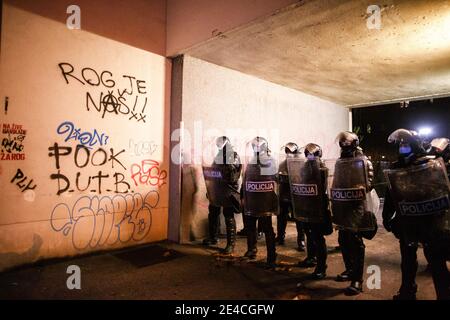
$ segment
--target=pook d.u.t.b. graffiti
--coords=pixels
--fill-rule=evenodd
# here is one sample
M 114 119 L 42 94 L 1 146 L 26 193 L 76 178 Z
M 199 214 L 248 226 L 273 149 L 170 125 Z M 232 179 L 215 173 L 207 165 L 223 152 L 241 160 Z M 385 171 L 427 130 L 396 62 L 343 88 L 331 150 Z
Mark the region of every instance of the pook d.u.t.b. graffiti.
M 57 172 L 50 175 L 51 180 L 57 180 L 58 186 L 57 196 L 66 192 L 85 191 L 102 194 L 102 183 L 104 187 L 106 181 L 113 179 L 113 183 L 114 187 L 109 186 L 105 187 L 107 192 L 126 193 L 130 192 L 130 184 L 127 182 L 123 173 L 115 171 L 114 169 L 126 168 L 118 157 L 126 151 L 124 149 L 118 152 L 111 148 L 107 151 L 101 148 L 97 148 L 92 152 L 88 147 L 81 145 L 77 145 L 74 152 L 72 147 L 68 146 L 61 146 L 57 142 L 48 148 L 49 152 L 49 157 L 55 158 L 55 165 Z M 83 177 L 81 171 L 75 172 L 75 185 L 72 179 L 68 177 L 68 173 L 61 171 L 61 165 L 62 159 L 71 155 L 73 152 L 73 157 L 70 157 L 78 170 L 91 166 L 100 168 L 97 175 L 92 176 L 88 175 Z M 114 172 L 106 174 L 106 170 L 109 162 Z M 91 188 L 91 181 L 93 185 Z
M 65 236 L 70 237 L 74 248 L 78 250 L 84 250 L 90 248 L 99 248 L 113 245 L 119 243 L 126 243 L 132 240 L 137 241 L 141 241 L 149 234 L 152 223 L 152 210 L 157 208 L 160 198 L 157 190 L 153 190 L 144 195 L 138 193 L 125 195 L 105 196 L 101 197 L 95 196 L 91 197 L 87 196 L 82 196 L 70 207 L 65 203 L 60 203 L 55 206 L 52 212 L 50 221 L 52 229 L 57 232 L 61 232 Z
M 80 69 L 78 74 L 72 64 L 63 62 L 58 65 L 67 84 L 75 82 L 84 86 L 97 87 L 101 86 L 105 88 L 96 98 L 90 91 L 86 91 L 85 104 L 87 111 L 95 110 L 99 112 L 104 119 L 107 113 L 126 117 L 130 120 L 145 123 L 147 116 L 145 112 L 147 108 L 148 100 L 147 84 L 145 80 L 141 80 L 129 75 L 121 75 L 120 80 L 126 84 L 120 87 L 117 80 L 113 80 L 113 73 L 106 70 L 98 73 L 94 68 L 85 67 Z
M 1 155 L 0 160 L 25 160 L 25 153 L 23 152 L 24 148 L 23 142 L 26 136 L 27 131 L 23 127 L 23 125 L 13 124 L 2 124 L 2 134 Z

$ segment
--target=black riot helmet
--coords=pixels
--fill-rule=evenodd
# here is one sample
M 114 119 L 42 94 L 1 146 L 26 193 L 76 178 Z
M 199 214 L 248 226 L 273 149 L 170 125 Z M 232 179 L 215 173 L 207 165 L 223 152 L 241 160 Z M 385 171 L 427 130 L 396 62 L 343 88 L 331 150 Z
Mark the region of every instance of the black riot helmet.
M 359 140 L 358 136 L 354 133 L 349 131 L 345 131 L 340 133 L 339 133 L 337 137 L 336 138 L 336 142 L 338 142 L 341 149 L 344 151 L 352 152 L 356 150 L 359 145 Z
M 422 139 L 418 133 L 413 130 L 402 129 L 398 129 L 392 132 L 388 138 L 388 143 L 394 144 L 398 145 L 398 150 L 401 157 L 408 157 L 413 154 L 417 156 L 422 155 L 426 153 Z
M 252 148 L 255 154 L 256 153 L 267 153 L 269 152 L 268 143 L 266 139 L 262 137 L 256 136 L 251 142 Z
M 318 145 L 314 143 L 310 143 L 305 146 L 305 148 L 304 153 L 307 158 L 312 157 L 316 157 L 321 158 L 322 156 L 322 148 Z
M 221 150 L 228 145 L 231 145 L 231 143 L 228 137 L 224 136 L 223 136 L 216 138 L 216 145 L 219 150 Z
M 292 142 L 288 142 L 288 143 L 284 145 L 284 151 L 287 155 L 292 154 L 298 154 L 299 150 L 299 148 L 297 144 Z

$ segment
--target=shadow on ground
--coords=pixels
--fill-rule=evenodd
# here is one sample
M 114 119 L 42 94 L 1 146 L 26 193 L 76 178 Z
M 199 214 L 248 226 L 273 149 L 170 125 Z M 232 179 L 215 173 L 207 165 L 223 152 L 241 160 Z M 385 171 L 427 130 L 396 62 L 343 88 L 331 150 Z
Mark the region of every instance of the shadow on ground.
M 314 269 L 301 269 L 295 265 L 305 257 L 305 253 L 296 251 L 295 224 L 289 222 L 286 245 L 277 247 L 278 257 L 278 266 L 274 269 L 268 269 L 264 263 L 266 253 L 264 239 L 258 242 L 258 256 L 256 261 L 249 262 L 241 257 L 246 249 L 246 239 L 239 237 L 234 256 L 221 256 L 219 248 L 225 246 L 225 240 L 221 239 L 217 247 L 205 247 L 197 243 L 183 245 L 167 243 L 161 243 L 115 252 L 110 252 L 64 260 L 46 262 L 6 272 L 0 274 L 0 299 L 238 299 L 294 299 L 298 300 L 325 299 L 343 299 L 370 300 L 391 299 L 400 285 L 400 260 L 398 242 L 392 235 L 381 228 L 373 241 L 366 241 L 366 268 L 370 265 L 378 265 L 381 271 L 381 289 L 370 289 L 365 284 L 363 293 L 355 297 L 346 297 L 342 292 L 347 284 L 335 282 L 334 277 L 344 269 L 340 252 L 329 253 L 328 262 L 328 277 L 320 281 L 309 280 L 309 275 Z M 430 273 L 424 271 L 426 264 L 422 251 L 419 255 L 419 269 L 417 280 L 419 286 L 418 299 L 435 299 L 435 294 Z M 68 276 L 66 272 L 69 265 L 78 265 L 81 270 L 81 290 L 68 290 L 66 284 Z M 327 245 L 331 248 L 337 245 L 337 233 L 327 237 Z M 365 274 L 366 279 L 371 275 Z

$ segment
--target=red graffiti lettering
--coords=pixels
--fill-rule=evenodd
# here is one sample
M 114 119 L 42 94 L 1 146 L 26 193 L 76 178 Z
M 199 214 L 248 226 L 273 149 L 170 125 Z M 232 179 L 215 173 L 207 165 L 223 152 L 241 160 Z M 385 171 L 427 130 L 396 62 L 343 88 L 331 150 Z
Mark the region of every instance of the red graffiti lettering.
M 165 181 L 167 177 L 167 170 L 161 170 L 159 162 L 154 160 L 148 160 L 144 160 L 139 164 L 133 164 L 131 167 L 131 177 L 137 187 L 140 184 L 160 187 L 166 183 Z

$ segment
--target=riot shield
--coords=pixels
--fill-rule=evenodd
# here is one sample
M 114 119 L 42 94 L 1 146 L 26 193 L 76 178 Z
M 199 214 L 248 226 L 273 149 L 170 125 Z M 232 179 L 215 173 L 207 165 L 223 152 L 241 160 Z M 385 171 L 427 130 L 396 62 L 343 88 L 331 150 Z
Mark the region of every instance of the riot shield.
M 236 163 L 240 159 L 236 159 L 236 155 L 230 144 L 222 148 L 217 147 L 216 139 L 211 140 L 203 151 L 202 164 L 203 174 L 207 191 L 207 196 L 210 203 L 215 206 L 231 207 L 236 206 L 236 200 L 238 197 L 238 182 L 240 171 L 235 169 Z
M 448 215 L 448 211 L 450 206 L 449 197 L 449 182 L 444 162 L 441 158 L 431 160 L 421 165 L 405 168 L 384 171 L 388 182 L 388 186 L 392 196 L 396 204 L 397 210 L 400 215 L 407 218 L 435 215 Z M 442 226 L 448 230 L 448 221 Z
M 280 151 L 278 163 L 279 163 L 278 175 L 279 189 L 278 195 L 281 202 L 290 203 L 292 202 L 290 184 L 289 179 L 287 159 L 306 159 L 303 152 L 301 147 L 299 152 L 294 154 L 290 153 L 286 154 L 285 151 L 285 147 L 283 146 Z
M 334 177 L 330 193 L 331 202 L 332 206 L 333 222 L 338 229 L 351 231 L 354 232 L 371 231 L 376 229 L 376 219 L 374 219 L 374 213 L 369 211 L 370 210 L 367 202 L 368 190 L 367 161 L 365 157 L 355 157 L 357 158 L 338 159 L 335 164 Z
M 278 214 L 278 188 L 277 177 L 278 167 L 277 162 L 274 157 L 273 157 L 266 152 L 254 152 L 250 142 L 246 147 L 245 165 L 243 178 L 244 212 L 245 214 L 258 217 L 263 216 Z
M 326 204 L 327 199 L 325 197 L 326 187 L 323 182 L 327 180 L 327 170 L 321 167 L 320 159 L 318 158 L 313 159 L 299 158 L 288 158 L 287 161 L 292 199 L 294 215 L 295 218 L 300 221 L 310 223 L 320 223 L 324 221 L 324 213 L 327 203 Z
M 284 151 L 279 153 L 279 157 L 278 164 L 279 162 L 278 175 L 278 184 L 279 182 L 278 189 L 279 187 L 278 192 L 280 202 L 284 202 L 289 203 L 291 202 L 291 195 L 290 191 L 288 171 L 287 162 L 287 158 L 291 157 L 294 155 L 284 153 Z

